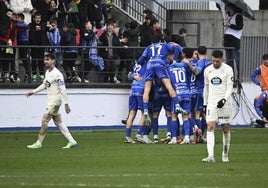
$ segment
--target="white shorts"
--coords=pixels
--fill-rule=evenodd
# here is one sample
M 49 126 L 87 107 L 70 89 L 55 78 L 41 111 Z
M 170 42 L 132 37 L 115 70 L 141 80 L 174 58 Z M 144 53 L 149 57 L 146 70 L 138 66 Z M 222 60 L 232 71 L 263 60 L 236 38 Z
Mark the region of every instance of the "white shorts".
M 224 106 L 223 108 L 211 107 L 208 106 L 207 108 L 206 115 L 206 122 L 215 121 L 221 124 L 226 124 L 230 123 L 232 115 L 232 110 L 231 106 Z
M 61 100 L 56 100 L 52 101 L 53 100 L 49 101 L 48 102 L 46 110 L 46 114 L 50 115 L 51 116 L 55 116 L 59 114 L 59 112 L 61 104 Z

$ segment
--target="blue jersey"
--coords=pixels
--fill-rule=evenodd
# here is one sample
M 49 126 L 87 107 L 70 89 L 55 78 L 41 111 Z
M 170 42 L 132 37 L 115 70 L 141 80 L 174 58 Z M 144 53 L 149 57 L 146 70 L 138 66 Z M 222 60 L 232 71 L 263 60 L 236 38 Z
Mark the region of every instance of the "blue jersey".
M 130 73 L 129 78 L 133 81 L 131 85 L 131 88 L 129 96 L 129 110 L 135 110 L 135 111 L 139 110 L 143 110 L 143 99 L 144 85 L 145 81 L 144 79 L 144 75 L 146 71 L 146 63 L 142 65 L 136 63 L 133 68 L 133 71 Z M 138 80 L 137 80 L 133 77 L 137 76 L 138 75 L 140 79 Z
M 196 67 L 198 74 L 196 77 L 196 83 L 197 91 L 198 93 L 203 95 L 204 83 L 204 72 L 205 68 L 212 64 L 212 62 L 208 61 L 209 60 L 205 58 L 205 59 L 198 60 L 197 63 Z
M 182 51 L 183 48 L 180 46 L 176 46 L 165 43 L 154 43 L 146 48 L 143 53 L 138 60 L 139 65 L 140 64 L 144 63 L 145 60 L 146 62 L 152 59 L 161 59 L 161 60 L 166 63 L 165 61 L 169 53 L 172 52 L 174 53 L 174 59 L 177 59 L 178 55 L 178 53 Z
M 131 95 L 142 96 L 144 91 L 144 87 L 145 81 L 144 77 L 146 70 L 146 63 L 145 63 L 141 65 L 136 63 L 133 67 L 133 71 L 130 73 L 129 77 L 132 81 L 133 79 L 131 86 Z M 138 75 L 143 78 L 141 79 L 143 80 L 136 80 L 133 78 L 137 75 Z
M 197 84 L 196 75 L 192 73 L 191 72 L 190 86 L 191 94 L 195 94 L 199 93 L 197 91 Z M 192 58 L 191 60 L 190 58 L 190 62 L 193 67 L 196 67 L 197 65 L 197 60 L 196 60 Z
M 169 71 L 169 75 L 171 83 L 177 95 L 187 94 L 191 94 L 190 87 L 191 71 L 189 67 L 186 63 L 182 61 L 183 62 L 175 63 L 171 64 L 168 69 Z

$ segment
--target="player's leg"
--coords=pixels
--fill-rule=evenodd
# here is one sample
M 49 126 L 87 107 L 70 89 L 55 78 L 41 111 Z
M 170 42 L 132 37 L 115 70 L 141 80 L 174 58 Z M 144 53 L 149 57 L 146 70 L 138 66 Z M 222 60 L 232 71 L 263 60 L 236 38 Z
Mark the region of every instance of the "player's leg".
M 230 128 L 229 124 L 223 124 L 222 126 L 222 130 L 223 134 L 222 139 L 223 146 L 222 159 L 223 162 L 229 162 L 228 154 L 229 152 L 230 144 L 231 136 L 230 132 Z
M 129 114 L 126 124 L 125 137 L 125 143 L 136 143 L 132 140 L 131 135 L 131 134 L 133 122 L 136 116 L 137 110 L 131 110 L 130 109 Z
M 203 159 L 202 158 L 202 162 L 215 162 L 214 154 L 215 138 L 215 133 L 214 133 L 218 118 L 218 109 L 216 108 L 212 108 L 208 106 L 207 109 L 208 107 L 207 111 L 211 112 L 206 116 L 207 124 L 207 147 L 208 157 Z
M 145 122 L 148 124 L 152 123 L 151 122 L 151 120 L 149 114 L 149 97 L 152 85 L 152 81 L 150 80 L 149 80 L 145 82 L 145 84 L 143 96 L 143 106 L 144 114 Z
M 66 125 L 62 123 L 62 119 L 60 114 L 55 115 L 57 116 L 53 116 L 53 119 L 54 123 L 59 129 L 64 136 L 68 141 L 68 144 L 64 147 L 62 148 L 67 149 L 72 148 L 77 146 L 78 145 L 76 141 L 75 141 Z
M 38 137 L 37 141 L 33 144 L 32 145 L 28 145 L 27 147 L 33 149 L 38 149 L 42 147 L 42 143 L 46 135 L 48 126 L 48 122 L 51 120 L 51 116 L 47 114 L 44 114 L 42 118 L 41 125 L 41 126 Z

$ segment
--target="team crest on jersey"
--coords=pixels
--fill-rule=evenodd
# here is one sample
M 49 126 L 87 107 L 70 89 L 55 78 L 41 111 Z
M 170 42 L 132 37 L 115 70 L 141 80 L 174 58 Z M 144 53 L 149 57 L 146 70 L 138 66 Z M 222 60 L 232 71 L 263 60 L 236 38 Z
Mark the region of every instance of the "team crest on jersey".
M 216 76 L 217 77 L 215 77 L 211 79 L 211 83 L 216 86 L 220 85 L 222 82 L 221 78 L 220 78 Z

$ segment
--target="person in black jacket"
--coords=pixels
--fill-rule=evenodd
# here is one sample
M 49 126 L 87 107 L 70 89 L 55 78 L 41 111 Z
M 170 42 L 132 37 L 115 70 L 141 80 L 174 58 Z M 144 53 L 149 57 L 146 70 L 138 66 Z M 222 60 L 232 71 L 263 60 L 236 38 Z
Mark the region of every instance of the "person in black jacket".
M 75 63 L 78 53 L 78 49 L 74 46 L 76 46 L 76 38 L 77 32 L 74 28 L 74 25 L 71 23 L 66 23 L 63 27 L 63 31 L 61 35 L 61 44 L 63 47 L 63 62 L 62 66 L 66 74 L 66 82 L 81 82 L 80 76 L 79 78 L 76 71 Z
M 114 46 L 121 46 L 120 40 L 118 36 L 115 34 L 114 29 L 114 21 L 112 20 L 108 20 L 106 24 L 107 30 L 100 36 L 99 41 L 102 42 L 102 46 L 107 47 L 105 48 L 101 48 L 99 52 L 100 52 L 100 56 L 104 58 L 104 69 L 103 82 L 108 82 L 113 83 L 117 82 L 117 78 L 115 77 L 116 65 L 116 59 L 120 58 L 119 57 L 119 53 L 118 48 L 111 48 Z
M 49 45 L 49 43 L 46 35 L 47 25 L 42 20 L 42 15 L 38 12 L 33 15 L 33 20 L 29 25 L 29 45 L 32 45 L 31 52 L 32 62 L 31 66 L 32 70 L 32 81 L 35 82 L 37 81 L 37 68 L 38 66 L 40 80 L 43 81 L 44 79 L 44 65 L 42 57 L 44 56 L 45 48 L 43 47 L 36 47 L 39 46 L 45 46 Z

